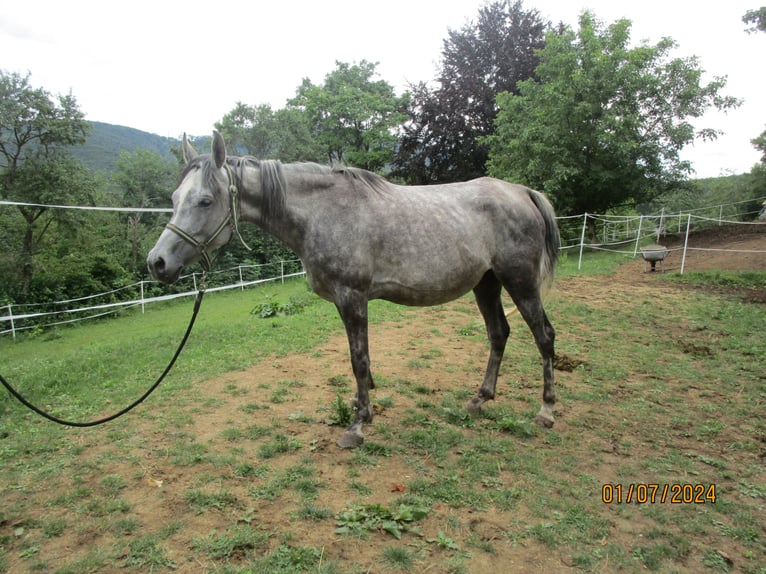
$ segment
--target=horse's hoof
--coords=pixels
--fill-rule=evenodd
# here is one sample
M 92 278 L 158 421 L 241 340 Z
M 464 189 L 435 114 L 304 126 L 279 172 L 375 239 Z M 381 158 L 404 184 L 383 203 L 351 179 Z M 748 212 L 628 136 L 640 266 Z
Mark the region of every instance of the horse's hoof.
M 467 403 L 466 407 L 466 411 L 471 415 L 476 416 L 480 415 L 482 413 L 484 400 L 479 397 L 474 397 L 471 401 Z
M 540 414 L 538 414 L 534 420 L 535 423 L 545 428 L 552 428 L 554 425 L 554 420 L 547 418 Z
M 338 442 L 338 447 L 346 449 L 351 449 L 356 448 L 362 445 L 364 441 L 363 437 L 360 433 L 356 433 L 352 431 L 346 431 L 341 437 Z

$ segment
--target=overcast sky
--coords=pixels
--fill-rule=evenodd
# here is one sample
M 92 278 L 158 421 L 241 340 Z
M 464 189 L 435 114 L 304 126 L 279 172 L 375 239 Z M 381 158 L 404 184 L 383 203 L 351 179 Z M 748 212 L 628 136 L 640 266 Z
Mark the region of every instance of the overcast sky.
M 336 60 L 350 63 L 364 59 L 377 63 L 380 76 L 402 93 L 410 82 L 431 81 L 436 75 L 442 44 L 448 29 L 458 29 L 475 17 L 485 0 L 387 0 L 378 3 L 361 0 L 303 0 L 190 2 L 134 0 L 120 3 L 77 0 L 29 0 L 25 2 L 4 2 L 0 7 L 0 67 L 7 72 L 31 73 L 31 84 L 57 94 L 72 91 L 87 119 L 132 127 L 165 136 L 204 135 L 239 101 L 282 108 L 306 76 L 318 84 L 334 69 Z M 727 115 L 709 113 L 699 125 L 724 130 L 727 134 L 714 143 L 697 143 L 685 153 L 700 177 L 749 171 L 760 157 L 749 141 L 766 129 L 766 80 L 762 72 L 766 49 L 766 34 L 746 34 L 741 18 L 748 9 L 757 8 L 763 0 L 733 0 L 705 6 L 672 0 L 648 0 L 625 2 L 618 0 L 524 0 L 525 9 L 537 8 L 544 18 L 576 27 L 578 14 L 586 7 L 607 24 L 623 16 L 633 22 L 633 41 L 654 43 L 668 35 L 678 42 L 677 56 L 699 56 L 701 67 L 711 75 L 726 75 L 729 81 L 725 93 L 745 99 L 743 106 Z

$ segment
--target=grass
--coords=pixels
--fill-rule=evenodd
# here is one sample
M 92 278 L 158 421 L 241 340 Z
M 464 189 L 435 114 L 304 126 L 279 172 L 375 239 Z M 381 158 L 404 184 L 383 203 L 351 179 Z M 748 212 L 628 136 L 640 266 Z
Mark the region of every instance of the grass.
M 352 415 L 347 400 L 354 390 L 349 370 L 327 369 L 334 355 L 322 345 L 344 331 L 333 306 L 308 294 L 303 281 L 245 292 L 208 294 L 190 343 L 167 381 L 138 410 L 116 423 L 94 430 L 62 429 L 32 416 L 6 396 L 0 402 L 0 571 L 97 572 L 101 571 L 314 572 L 355 574 L 370 571 L 502 572 L 511 560 L 521 571 L 538 569 L 589 572 L 737 572 L 766 574 L 766 477 L 763 466 L 766 390 L 766 309 L 731 296 L 731 290 L 762 286 L 764 274 L 690 274 L 621 290 L 610 275 L 624 257 L 595 253 L 578 274 L 575 256 L 562 261 L 558 290 L 546 306 L 558 333 L 558 353 L 582 360 L 572 372 L 558 372 L 557 426 L 547 431 L 529 424 L 539 407 L 539 359 L 527 331 L 515 316 L 497 397 L 477 419 L 462 409 L 481 379 L 487 349 L 483 328 L 470 296 L 427 313 L 375 302 L 370 311 L 374 322 L 408 334 L 393 351 L 377 350 L 376 418 L 361 449 L 340 452 L 333 444 Z M 89 418 L 113 411 L 145 390 L 172 353 L 192 308 L 183 301 L 78 328 L 58 329 L 55 339 L 38 336 L 0 341 L 0 372 L 34 400 L 68 418 Z M 651 484 L 716 486 L 716 503 L 602 502 L 603 485 Z M 253 381 L 231 375 L 258 362 L 278 374 Z M 291 312 L 265 313 L 257 302 L 291 302 Z M 316 384 L 312 371 L 325 372 L 320 402 L 306 400 Z M 304 370 L 284 367 L 288 353 L 305 353 Z M 206 384 L 223 376 L 216 394 Z M 674 288 L 675 280 L 705 289 Z

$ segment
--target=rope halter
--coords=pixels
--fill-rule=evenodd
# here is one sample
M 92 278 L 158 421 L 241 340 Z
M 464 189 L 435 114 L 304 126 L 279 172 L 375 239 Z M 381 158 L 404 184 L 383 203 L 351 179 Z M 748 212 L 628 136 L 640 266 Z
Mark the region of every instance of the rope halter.
M 210 255 L 208 251 L 209 246 L 213 243 L 228 225 L 232 224 L 234 233 L 236 234 L 242 244 L 247 250 L 251 250 L 242 237 L 238 225 L 239 191 L 236 184 L 232 170 L 229 164 L 225 162 L 224 166 L 226 170 L 228 181 L 228 189 L 230 201 L 230 208 L 225 218 L 207 240 L 200 241 L 174 224 L 170 223 L 166 224 L 167 229 L 175 233 L 190 244 L 194 246 L 201 258 L 200 263 L 205 272 L 211 271 L 215 257 Z

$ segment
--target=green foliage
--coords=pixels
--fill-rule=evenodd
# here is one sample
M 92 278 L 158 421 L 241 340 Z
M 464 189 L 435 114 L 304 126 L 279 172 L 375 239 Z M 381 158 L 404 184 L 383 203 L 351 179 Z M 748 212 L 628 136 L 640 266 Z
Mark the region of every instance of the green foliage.
M 387 532 L 397 539 L 401 539 L 403 533 L 411 532 L 418 535 L 422 535 L 419 530 L 413 523 L 423 519 L 429 515 L 430 509 L 426 507 L 401 504 L 396 513 L 378 504 L 373 505 L 355 505 L 341 511 L 338 515 L 336 533 L 357 536 L 362 536 L 369 532 Z
M 176 563 L 166 556 L 166 547 L 160 543 L 158 537 L 154 536 L 145 536 L 132 540 L 129 544 L 129 549 L 124 561 L 126 567 L 143 569 L 146 571 L 153 571 L 157 568 L 175 568 Z
M 741 20 L 746 24 L 751 24 L 751 27 L 746 30 L 748 33 L 761 32 L 766 32 L 766 6 L 755 9 L 748 10 Z
M 389 566 L 393 568 L 397 568 L 403 570 L 408 570 L 412 567 L 414 562 L 412 552 L 406 548 L 401 546 L 390 546 L 383 549 L 382 557 L 384 562 Z
M 441 64 L 435 89 L 424 82 L 410 87 L 412 96 L 396 159 L 396 174 L 412 183 L 424 184 L 437 182 L 462 181 L 485 175 L 487 148 L 478 138 L 494 133 L 494 121 L 497 111 L 495 100 L 498 93 L 507 92 L 516 93 L 516 84 L 533 76 L 538 60 L 536 51 L 543 47 L 546 24 L 536 9 L 525 10 L 520 0 L 496 0 L 481 7 L 476 20 L 468 23 L 458 30 L 450 30 L 443 44 Z
M 491 175 L 524 183 L 551 194 L 560 214 L 603 213 L 616 206 L 646 201 L 666 191 L 677 188 L 686 181 L 691 166 L 678 156 L 682 148 L 697 138 L 714 139 L 718 133 L 710 128 L 695 132 L 690 120 L 699 117 L 709 108 L 730 109 L 740 104 L 737 100 L 720 94 L 726 83 L 723 77 L 714 77 L 707 85 L 701 82 L 703 71 L 695 57 L 670 59 L 670 53 L 677 45 L 668 37 L 653 46 L 645 44 L 630 48 L 631 21 L 620 20 L 606 27 L 589 12 L 583 12 L 578 32 L 568 29 L 548 34 L 545 48 L 539 52 L 540 63 L 535 70 L 539 80 L 527 80 L 517 85 L 521 95 L 500 94 L 497 101 L 499 108 L 495 134 L 483 140 L 490 146 L 489 171 Z
M 284 303 L 276 300 L 268 299 L 257 304 L 251 312 L 251 315 L 262 319 L 269 318 L 290 316 L 301 313 L 313 300 L 308 297 L 300 297 L 292 296 L 288 302 Z
M 222 534 L 212 532 L 203 537 L 194 539 L 192 543 L 193 548 L 202 552 L 214 559 L 234 559 L 243 557 L 264 546 L 270 537 L 268 533 L 262 532 L 254 529 L 249 525 L 238 525 L 228 529 Z
M 138 150 L 132 153 L 121 150 L 111 177 L 121 196 L 119 205 L 141 208 L 154 207 L 171 207 L 170 191 L 174 188 L 180 167 L 177 161 L 168 160 L 158 153 L 147 150 Z M 156 240 L 157 230 L 162 228 L 162 224 L 168 217 L 164 214 L 158 214 L 137 212 L 122 216 L 127 224 L 130 249 L 129 259 L 125 256 L 121 258 L 139 277 L 146 268 L 144 257 L 148 247 L 146 243 Z
M 335 401 L 332 406 L 332 411 L 326 420 L 327 424 L 332 425 L 336 425 L 344 427 L 348 426 L 351 422 L 353 418 L 353 410 L 348 403 L 340 393 L 337 393 Z
M 53 97 L 44 89 L 32 87 L 28 76 L 0 71 L 0 198 L 31 204 L 92 204 L 96 188 L 95 180 L 84 167 L 67 153 L 67 146 L 84 143 L 89 127 L 72 94 Z M 24 299 L 29 297 L 36 263 L 35 259 L 45 236 L 55 227 L 62 234 L 71 235 L 81 224 L 82 215 L 64 210 L 51 210 L 35 205 L 17 206 L 20 236 L 13 246 L 16 257 L 4 261 L 19 271 L 8 276 L 18 279 L 19 284 L 5 287 L 9 296 Z
M 437 538 L 431 538 L 427 539 L 427 542 L 436 544 L 439 548 L 447 550 L 459 550 L 459 547 L 455 541 L 451 538 L 447 536 L 444 532 L 440 530 L 437 534 Z
M 291 108 L 303 111 L 309 117 L 311 130 L 322 148 L 326 159 L 331 162 L 343 162 L 373 171 L 380 171 L 392 161 L 397 141 L 394 131 L 404 120 L 403 110 L 407 101 L 407 96 L 397 97 L 392 86 L 383 80 L 372 80 L 376 73 L 376 64 L 364 61 L 352 64 L 336 62 L 336 69 L 325 76 L 324 85 L 315 86 L 306 78 L 289 104 Z
M 251 106 L 238 101 L 235 108 L 224 115 L 221 122 L 216 123 L 216 127 L 222 134 L 233 154 L 251 155 L 261 159 L 278 159 L 284 162 L 307 161 L 321 161 L 326 157 L 321 146 L 312 133 L 310 117 L 303 110 L 295 108 L 280 109 L 275 111 L 267 104 Z

